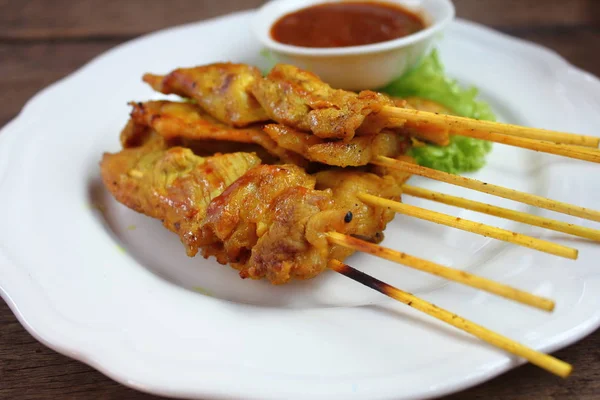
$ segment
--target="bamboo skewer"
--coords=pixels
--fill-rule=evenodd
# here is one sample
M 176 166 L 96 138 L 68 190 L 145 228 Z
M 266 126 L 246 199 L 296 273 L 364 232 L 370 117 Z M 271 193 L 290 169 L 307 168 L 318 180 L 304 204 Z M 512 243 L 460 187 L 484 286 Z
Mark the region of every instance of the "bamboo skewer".
M 600 241 L 600 230 L 589 228 L 547 218 L 492 205 L 446 194 L 408 185 L 403 185 L 402 189 L 404 194 L 470 210 L 527 224 L 569 234 L 580 237 L 596 241 Z
M 467 188 L 538 207 L 565 214 L 600 222 L 600 211 L 598 211 L 549 199 L 544 197 L 526 193 L 496 185 L 486 183 L 481 181 L 428 168 L 407 162 L 393 159 L 388 157 L 378 156 L 370 163 L 400 170 L 408 173 Z
M 553 311 L 555 304 L 552 300 L 534 295 L 530 293 L 463 271 L 451 268 L 378 245 L 336 232 L 330 232 L 326 235 L 332 243 L 383 258 L 425 272 L 481 290 L 524 304 L 547 311 Z
M 568 377 L 572 371 L 571 365 L 551 356 L 537 351 L 499 334 L 417 297 L 370 276 L 336 260 L 331 260 L 328 264 L 329 268 L 383 294 L 453 326 L 478 338 L 490 344 L 527 360 L 533 364 L 554 374 L 564 378 Z
M 374 206 L 385 207 L 402 214 L 407 215 L 470 232 L 530 248 L 547 253 L 566 258 L 573 259 L 577 259 L 578 255 L 578 251 L 572 248 L 503 229 L 463 219 L 406 204 L 382 198 L 365 193 L 358 193 L 357 196 L 361 201 Z
M 481 133 L 477 131 L 460 131 L 455 134 L 489 141 L 532 150 L 566 157 L 596 163 L 600 163 L 600 151 L 596 149 L 592 149 L 576 146 L 559 144 L 531 139 L 515 137 L 513 136 L 494 133 Z
M 551 142 L 557 144 L 582 146 L 586 147 L 597 148 L 600 144 L 600 137 L 575 134 L 521 126 L 490 121 L 477 120 L 468 118 L 444 114 L 438 114 L 430 112 L 405 108 L 393 107 L 387 106 L 382 111 L 384 117 L 402 119 L 420 125 L 436 125 L 448 127 L 451 133 L 459 135 L 480 138 L 492 141 L 498 141 L 487 137 L 490 133 L 540 141 Z

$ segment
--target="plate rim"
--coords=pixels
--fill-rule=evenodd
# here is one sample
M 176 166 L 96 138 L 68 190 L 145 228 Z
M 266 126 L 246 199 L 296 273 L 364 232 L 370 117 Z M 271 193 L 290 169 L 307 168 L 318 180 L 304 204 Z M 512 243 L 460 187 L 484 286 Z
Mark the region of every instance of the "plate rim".
M 174 397 L 207 396 L 214 398 L 232 398 L 226 393 L 207 392 L 198 390 L 192 393 L 158 387 L 132 380 L 125 374 L 120 374 L 117 369 L 103 364 L 87 349 L 73 346 L 68 343 L 50 339 L 53 335 L 44 330 L 47 326 L 32 322 L 37 317 L 22 312 L 21 307 L 11 294 L 11 290 L 29 292 L 30 299 L 41 296 L 26 285 L 11 289 L 11 279 L 26 281 L 28 277 L 17 274 L 11 278 L 0 277 L 0 296 L 4 299 L 19 321 L 32 336 L 45 345 L 58 352 L 88 365 L 121 384 L 144 392 Z M 37 119 L 29 111 L 34 103 L 47 95 L 55 88 L 85 72 L 88 67 L 108 55 L 156 35 L 202 24 L 217 23 L 225 19 L 253 14 L 256 10 L 246 10 L 188 24 L 171 27 L 147 34 L 118 45 L 97 56 L 70 74 L 41 90 L 26 103 L 19 114 L 0 129 L 0 152 L 9 148 L 8 142 L 16 140 L 16 132 L 22 130 Z M 475 30 L 489 37 L 493 36 L 499 40 L 504 40 L 507 44 L 520 47 L 528 52 L 537 52 L 536 58 L 542 57 L 552 63 L 554 69 L 561 67 L 567 71 L 600 84 L 600 80 L 592 74 L 574 66 L 554 51 L 539 45 L 491 29 L 480 24 L 459 19 L 452 24 L 452 28 Z M 427 397 L 433 397 L 461 390 L 490 379 L 522 363 L 507 362 L 491 371 L 482 371 L 450 387 L 441 387 L 423 394 Z M 570 345 L 588 335 L 600 327 L 600 317 L 576 334 L 564 339 L 558 344 L 543 350 L 550 351 Z M 7 250 L 0 246 L 0 267 L 4 266 L 18 272 L 18 266 L 11 262 Z M 3 174 L 10 163 L 10 156 L 0 166 L 0 188 L 3 182 Z M 55 322 L 63 319 L 62 315 L 56 315 Z M 261 398 L 252 394 L 247 398 Z

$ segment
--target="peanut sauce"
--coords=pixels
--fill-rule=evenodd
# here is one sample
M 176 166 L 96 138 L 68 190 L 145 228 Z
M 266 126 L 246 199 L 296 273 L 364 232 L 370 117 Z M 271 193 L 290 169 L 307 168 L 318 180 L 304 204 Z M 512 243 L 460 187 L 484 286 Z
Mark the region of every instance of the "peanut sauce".
M 283 16 L 272 26 L 270 34 L 272 38 L 280 43 L 304 47 L 321 48 L 343 47 L 365 45 L 387 41 L 403 37 L 425 29 L 425 24 L 421 17 L 414 13 L 394 4 L 379 2 L 366 2 L 337 2 L 315 5 Z

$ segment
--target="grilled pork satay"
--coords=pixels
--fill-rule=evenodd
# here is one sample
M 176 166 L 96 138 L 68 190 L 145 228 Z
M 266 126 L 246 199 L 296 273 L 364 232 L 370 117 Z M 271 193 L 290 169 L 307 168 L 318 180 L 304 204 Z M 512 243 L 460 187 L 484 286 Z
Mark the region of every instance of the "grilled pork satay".
M 357 197 L 357 193 L 363 191 L 374 193 L 381 197 L 392 200 L 400 200 L 402 180 L 395 176 L 390 175 L 378 176 L 373 174 L 343 169 L 331 169 L 315 173 L 316 183 L 316 188 L 322 190 L 331 189 L 337 207 L 350 210 L 354 224 L 348 229 L 348 233 L 368 241 L 378 243 L 383 240 L 383 232 L 388 222 L 394 218 L 394 212 L 387 208 L 373 207 L 364 203 Z
M 132 106 L 131 119 L 138 125 L 150 127 L 166 139 L 185 139 L 189 141 L 208 140 L 256 144 L 260 146 L 283 162 L 303 165 L 307 163 L 298 155 L 279 146 L 258 126 L 243 128 L 233 128 L 220 122 L 204 112 L 196 105 L 189 103 L 165 101 L 150 101 L 143 103 L 130 103 Z
M 383 237 L 381 232 L 394 215 L 386 209 L 365 205 L 356 196 L 356 192 L 364 192 L 396 200 L 400 197 L 400 187 L 392 176 L 380 177 L 370 173 L 355 171 L 329 171 L 314 178 L 295 165 L 260 165 L 257 157 L 251 154 L 235 153 L 203 158 L 194 155 L 190 150 L 178 147 L 166 149 L 158 147 L 155 142 L 163 139 L 153 133 L 142 147 L 124 149 L 116 154 L 105 154 L 101 165 L 104 184 L 120 202 L 137 211 L 162 220 L 165 227 L 178 234 L 186 247 L 188 255 L 194 256 L 200 248 L 205 257 L 215 256 L 220 263 L 229 264 L 240 271 L 241 276 L 256 279 L 265 278 L 278 285 L 293 279 L 306 279 L 314 277 L 325 269 L 330 259 L 344 259 L 353 251 L 329 243 L 325 232 L 334 231 L 355 235 L 378 243 Z M 318 181 L 320 190 L 314 189 Z
M 342 139 L 346 141 L 350 140 L 357 134 L 376 134 L 387 126 L 387 122 L 378 118 L 377 113 L 382 107 L 394 104 L 387 96 L 370 91 L 363 91 L 358 94 L 348 91 L 333 89 L 315 75 L 291 65 L 277 64 L 267 76 L 256 80 L 252 90 L 253 94 L 271 119 L 301 131 L 308 131 L 322 138 Z
M 391 99 L 385 95 L 369 91 L 357 93 L 333 89 L 313 74 L 290 65 L 277 64 L 266 77 L 262 78 L 254 67 L 241 64 L 212 64 L 201 67 L 177 69 L 166 76 L 145 74 L 143 79 L 159 92 L 194 98 L 200 107 L 217 120 L 230 126 L 243 127 L 258 122 L 263 122 L 270 119 L 300 131 L 309 132 L 323 139 L 341 139 L 348 142 L 356 135 L 373 135 L 393 126 L 396 132 L 408 132 L 420 139 L 443 145 L 448 145 L 448 129 L 422 124 L 418 125 L 407 123 L 406 128 L 400 128 L 406 121 L 380 117 L 378 113 L 382 107 L 395 105 L 399 107 L 415 108 L 430 111 L 430 103 L 412 99 L 408 102 Z
M 204 113 L 194 104 L 166 101 L 152 101 L 144 103 L 131 103 L 133 107 L 131 118 L 136 124 L 150 127 L 166 139 L 182 138 L 192 140 L 218 140 L 258 144 L 285 163 L 291 163 L 305 167 L 309 161 L 335 166 L 360 166 L 368 164 L 376 156 L 394 157 L 405 152 L 410 142 L 399 134 L 389 131 L 384 131 L 377 135 L 355 137 L 347 143 L 340 141 L 327 141 L 316 136 L 281 125 L 267 125 L 264 131 L 258 127 L 232 128 L 220 123 Z
M 292 165 L 273 166 L 269 165 L 262 165 L 251 170 L 232 185 L 220 196 L 212 201 L 202 228 L 204 236 L 215 236 L 214 245 L 204 247 L 204 256 L 216 256 L 218 262 L 230 265 L 239 270 L 241 276 L 257 279 L 265 277 L 275 284 L 284 283 L 293 278 L 305 279 L 315 276 L 325 268 L 328 258 L 329 245 L 325 237 L 320 238 L 313 234 L 313 226 L 326 227 L 337 230 L 343 228 L 346 210 L 333 210 L 332 193 L 314 190 L 315 179 L 299 168 Z
M 219 120 L 231 126 L 242 127 L 270 119 L 251 93 L 251 89 L 255 81 L 261 77 L 260 71 L 256 68 L 245 64 L 219 63 L 209 65 L 190 68 L 181 68 L 173 71 L 165 76 L 145 74 L 143 80 L 159 92 L 166 94 L 175 94 L 180 96 L 194 99 L 208 113 Z
M 195 139 L 187 139 L 184 137 L 179 137 L 172 139 L 166 139 L 151 128 L 145 125 L 139 124 L 130 119 L 125 127 L 122 131 L 120 137 L 123 148 L 140 147 L 150 140 L 157 144 L 156 148 L 181 147 L 189 148 L 197 155 L 206 157 L 211 156 L 217 153 L 236 153 L 241 152 L 254 153 L 265 163 L 279 163 L 281 158 L 268 153 L 264 148 L 257 144 L 206 139 L 207 140 Z M 293 156 L 303 162 L 308 162 L 295 154 Z
M 284 125 L 269 124 L 265 126 L 264 130 L 277 145 L 284 149 L 294 152 L 311 161 L 333 166 L 365 166 L 378 156 L 395 157 L 406 152 L 410 144 L 408 138 L 396 132 L 385 130 L 376 135 L 357 136 L 347 142 L 338 140 L 334 141 L 322 139 L 314 135 L 299 131 Z
M 104 154 L 101 164 L 101 171 L 104 184 L 117 200 L 136 211 L 161 220 L 166 228 L 178 234 L 186 247 L 188 255 L 193 256 L 205 242 L 199 234 L 199 226 L 206 213 L 206 209 L 211 200 L 220 194 L 233 182 L 249 170 L 260 163 L 258 157 L 249 153 L 234 153 L 213 157 L 204 158 L 194 155 L 191 150 L 179 147 L 165 148 L 163 139 L 154 134 L 143 146 L 125 149 L 115 154 Z
M 232 128 L 218 121 L 202 111 L 197 105 L 184 102 L 160 101 L 137 102 L 131 102 L 132 110 L 130 116 L 135 123 L 150 127 L 166 139 L 180 138 L 185 131 L 185 138 L 194 139 L 229 140 L 238 142 L 253 143 L 261 139 L 253 139 L 253 135 L 265 137 L 260 127 L 241 129 Z
M 275 284 L 285 283 L 292 279 L 307 279 L 316 276 L 326 268 L 330 259 L 344 259 L 354 251 L 328 243 L 325 232 L 334 231 L 358 236 L 378 243 L 383 237 L 382 231 L 395 214 L 384 208 L 372 207 L 365 204 L 356 197 L 356 192 L 363 191 L 396 200 L 400 198 L 400 187 L 392 177 L 380 177 L 373 174 L 356 171 L 331 171 L 326 175 L 314 177 L 305 173 L 302 169 L 292 165 L 261 165 L 249 171 L 211 202 L 202 228 L 204 237 L 215 236 L 214 245 L 204 246 L 204 256 L 215 256 L 220 263 L 229 264 L 240 271 L 241 276 L 256 279 L 265 278 Z M 320 190 L 314 189 L 321 179 Z
M 130 119 L 120 133 L 120 141 L 123 148 L 139 147 L 145 144 L 151 139 L 160 144 L 159 147 L 164 147 L 165 140 L 160 135 L 156 135 L 148 126 L 137 124 L 132 120 Z

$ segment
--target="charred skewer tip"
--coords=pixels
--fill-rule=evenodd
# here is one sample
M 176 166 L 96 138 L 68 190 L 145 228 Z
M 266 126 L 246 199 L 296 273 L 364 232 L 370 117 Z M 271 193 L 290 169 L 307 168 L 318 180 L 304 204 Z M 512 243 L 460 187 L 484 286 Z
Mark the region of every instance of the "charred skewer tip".
M 407 266 L 414 269 L 425 272 L 484 291 L 533 307 L 550 312 L 554 310 L 555 304 L 553 300 L 538 296 L 532 294 L 492 280 L 463 271 L 448 267 L 401 252 L 346 235 L 335 232 L 328 232 L 328 239 L 335 244 L 363 252 Z
M 570 364 L 551 356 L 537 351 L 506 337 L 439 307 L 422 299 L 379 280 L 337 260 L 331 260 L 328 264 L 329 268 L 355 281 L 422 312 L 451 325 L 480 339 L 494 346 L 525 359 L 537 366 L 563 378 L 569 377 L 573 368 Z

